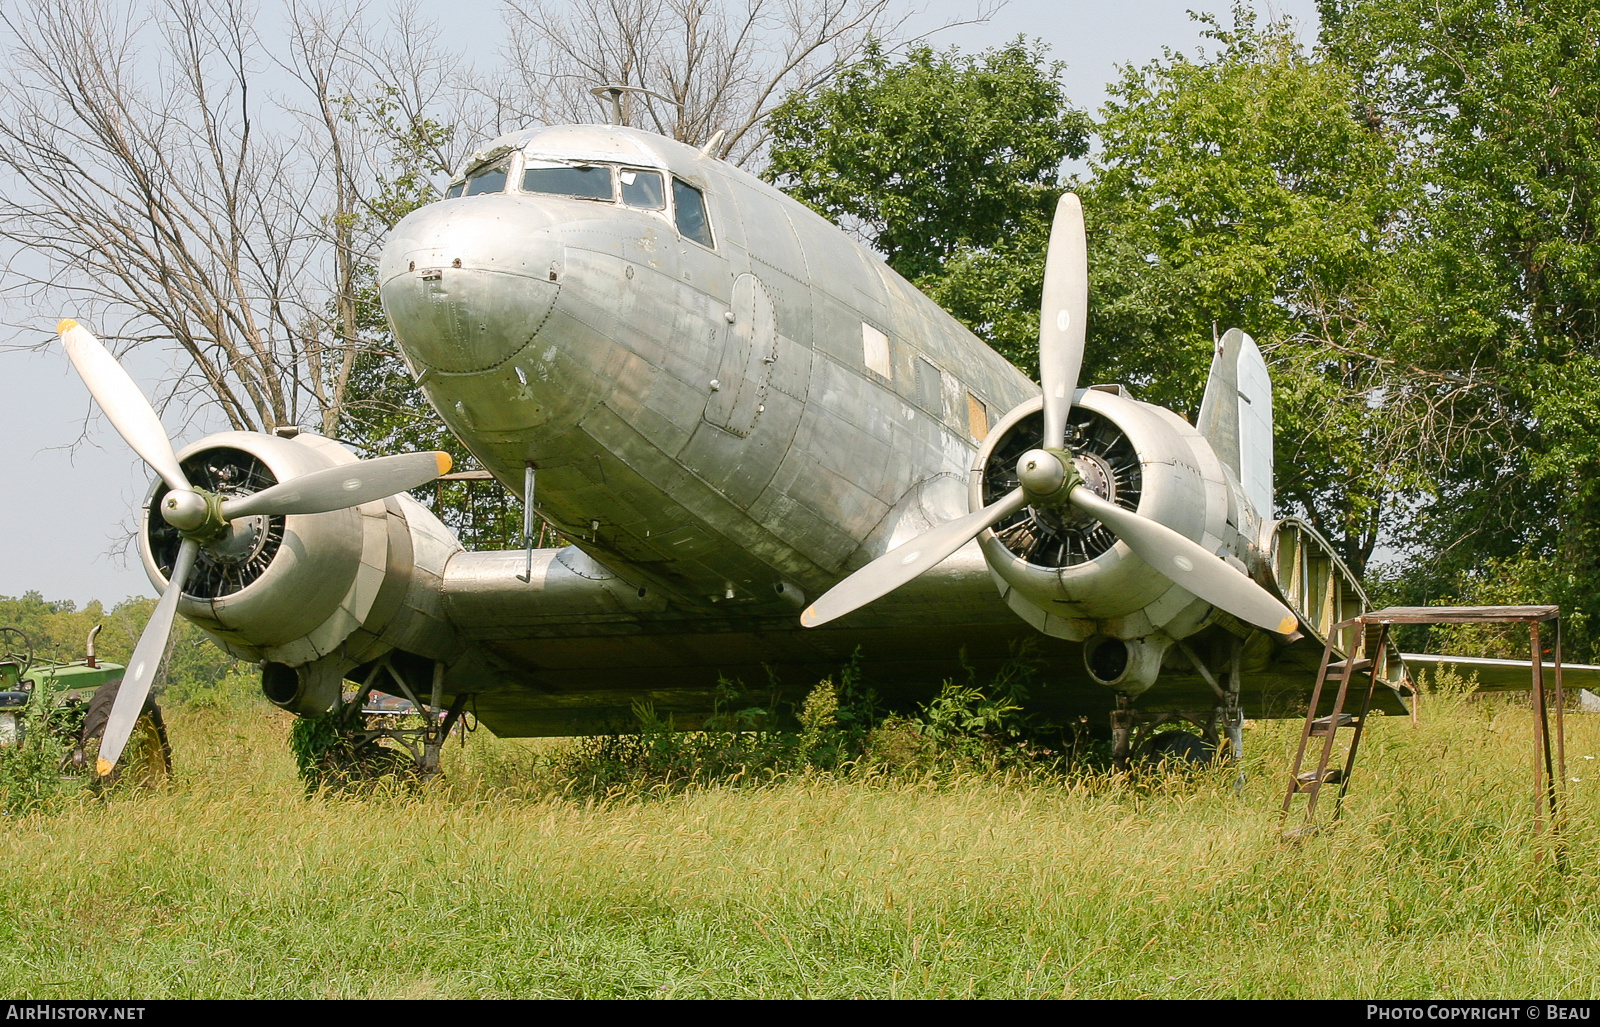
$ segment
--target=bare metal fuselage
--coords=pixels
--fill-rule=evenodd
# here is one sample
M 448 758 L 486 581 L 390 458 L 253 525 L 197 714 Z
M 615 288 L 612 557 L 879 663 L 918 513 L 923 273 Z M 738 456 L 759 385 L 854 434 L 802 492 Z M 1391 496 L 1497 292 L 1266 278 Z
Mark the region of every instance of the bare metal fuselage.
M 714 249 L 681 237 L 665 214 L 582 200 L 511 192 L 433 203 L 401 222 L 386 248 L 380 276 L 385 307 L 430 399 L 450 426 L 507 486 L 520 493 L 527 462 L 538 468 L 538 512 L 618 572 L 684 602 L 772 607 L 781 582 L 814 596 L 830 585 L 908 493 L 942 474 L 957 484 L 949 511 L 961 511 L 974 448 L 966 394 L 982 402 L 993 420 L 1037 391 L 1026 378 L 837 229 L 752 177 L 655 136 L 592 128 L 538 132 L 533 145 L 570 159 L 575 153 L 638 164 L 676 158 L 676 174 L 704 190 L 716 235 Z M 892 339 L 887 377 L 863 366 L 863 324 Z
M 970 545 L 918 583 L 818 631 L 799 628 L 798 610 L 852 570 L 929 526 L 966 512 L 980 442 L 1007 412 L 1039 395 L 1035 385 L 843 232 L 749 175 L 655 135 L 591 126 L 533 131 L 507 141 L 520 160 L 599 161 L 664 171 L 704 191 L 715 245 L 685 239 L 666 212 L 512 191 L 440 201 L 411 214 L 390 237 L 379 274 L 385 308 L 422 388 L 452 429 L 507 488 L 520 492 L 526 465 L 537 468 L 536 511 L 576 543 L 576 550 L 539 552 L 527 583 L 520 553 L 456 553 L 443 572 L 444 605 L 459 635 L 482 650 L 453 670 L 450 691 L 482 689 L 479 711 L 497 733 L 558 733 L 613 724 L 641 699 L 690 722 L 707 709 L 719 677 L 796 694 L 860 649 L 866 671 L 893 700 L 914 701 L 969 666 L 987 672 L 1030 637 L 1042 662 L 1043 701 L 1065 713 L 1110 709 L 1113 693 L 1087 679 L 1078 642 L 1095 629 L 1131 638 L 1167 627 L 1206 654 L 1227 644 L 1227 618 L 1160 579 L 1119 546 L 1091 564 L 1061 572 L 1074 601 L 1060 603 L 1056 631 L 1020 618 L 1002 597 L 977 545 Z M 1255 566 L 1260 524 L 1202 438 L 1172 414 L 1118 395 L 1092 396 L 1111 416 L 1150 424 L 1145 509 L 1158 506 L 1178 529 Z M 1181 667 L 1163 677 L 1160 700 L 1181 705 L 1210 702 L 1204 684 Z M 1281 664 L 1278 641 L 1233 627 L 1254 670 Z M 1270 691 L 1275 677 L 1256 673 L 1253 683 Z

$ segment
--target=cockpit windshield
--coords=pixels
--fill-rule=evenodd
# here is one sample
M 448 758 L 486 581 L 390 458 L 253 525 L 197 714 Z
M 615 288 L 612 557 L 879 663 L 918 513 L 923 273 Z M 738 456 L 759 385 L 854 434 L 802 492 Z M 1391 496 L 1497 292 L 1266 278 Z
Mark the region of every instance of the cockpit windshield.
M 493 164 L 479 168 L 468 174 L 463 195 L 469 196 L 493 193 L 499 193 L 504 191 L 510 166 L 509 156 Z
M 664 212 L 683 236 L 708 247 L 715 246 L 702 190 L 672 177 L 669 202 L 668 176 L 660 170 L 595 163 L 570 162 L 557 157 L 527 156 L 522 159 L 518 187 L 511 191 L 628 206 L 635 209 Z M 475 168 L 462 179 L 451 184 L 444 195 L 446 199 L 506 191 L 512 168 L 512 155 L 508 154 L 501 159 Z
M 522 190 L 527 192 L 609 202 L 616 199 L 611 167 L 605 166 L 533 165 L 531 161 L 523 173 Z
M 664 209 L 666 205 L 662 176 L 659 172 L 624 168 L 619 170 L 619 177 L 622 187 L 622 200 L 624 204 L 645 209 L 656 210 Z

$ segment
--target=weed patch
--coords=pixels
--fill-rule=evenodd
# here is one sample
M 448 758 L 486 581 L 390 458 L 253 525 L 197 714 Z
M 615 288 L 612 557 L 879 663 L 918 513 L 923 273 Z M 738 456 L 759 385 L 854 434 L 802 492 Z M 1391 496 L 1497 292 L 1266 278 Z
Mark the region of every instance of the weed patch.
M 54 704 L 49 689 L 33 689 L 26 705 L 19 710 L 9 710 L 16 716 L 15 731 L 5 744 L 0 744 L 0 817 L 20 817 L 57 805 L 63 792 L 61 778 L 69 747 L 68 737 L 76 733 L 76 711 Z
M 271 707 L 172 709 L 176 780 L 170 789 L 118 789 L 97 802 L 64 802 L 0 820 L 0 856 L 13 875 L 0 897 L 0 972 L 28 999 L 103 997 L 844 997 L 1501 998 L 1535 994 L 1593 1000 L 1600 952 L 1600 784 L 1600 716 L 1568 717 L 1569 782 L 1560 867 L 1531 830 L 1531 716 L 1525 704 L 1425 698 L 1421 726 L 1395 716 L 1372 721 L 1339 828 L 1286 846 L 1277 812 L 1300 724 L 1259 720 L 1245 730 L 1246 790 L 1236 795 L 1230 769 L 1130 779 L 1046 759 L 995 761 L 987 754 L 1012 743 L 979 702 L 952 692 L 948 724 L 974 723 L 978 756 L 956 755 L 916 717 L 876 715 L 851 749 L 838 710 L 850 703 L 840 688 L 804 697 L 786 734 L 750 717 L 672 741 L 689 749 L 651 752 L 662 733 L 615 754 L 616 776 L 580 789 L 571 772 L 592 740 L 474 738 L 446 749 L 443 781 L 420 788 L 378 785 L 353 798 L 322 792 L 307 801 L 288 742 L 293 718 Z M 684 780 L 679 762 L 694 748 L 722 761 L 718 774 Z M 767 744 L 777 748 L 764 778 L 748 770 Z
M 820 681 L 787 717 L 780 717 L 775 702 L 748 706 L 732 683 L 721 681 L 715 712 L 698 731 L 682 731 L 648 705 L 635 706 L 635 730 L 583 739 L 547 757 L 542 766 L 553 787 L 565 794 L 610 795 L 629 790 L 656 793 L 697 785 L 746 785 L 769 782 L 794 774 L 893 775 L 925 776 L 936 770 L 1020 768 L 1029 771 L 1059 764 L 1058 754 L 1035 743 L 1030 735 L 1035 726 L 1022 715 L 1032 654 L 1024 649 L 987 685 L 945 683 L 938 695 L 911 716 L 886 713 L 853 658 L 838 674 Z M 797 722 L 798 731 L 776 726 Z

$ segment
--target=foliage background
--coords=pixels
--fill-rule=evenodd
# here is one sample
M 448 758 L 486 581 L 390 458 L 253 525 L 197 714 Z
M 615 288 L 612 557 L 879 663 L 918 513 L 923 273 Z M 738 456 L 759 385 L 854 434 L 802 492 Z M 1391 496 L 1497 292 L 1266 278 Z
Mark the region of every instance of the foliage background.
M 1596 136 L 1600 126 L 1600 13 L 1579 0 L 1530 5 L 1492 0 L 1323 0 L 1321 38 L 1310 48 L 1242 2 L 1221 16 L 1201 15 L 1207 47 L 1124 68 L 1100 111 L 1082 111 L 1063 91 L 1061 65 L 1026 38 L 976 54 L 878 42 L 863 28 L 840 65 L 791 94 L 762 124 L 763 146 L 739 158 L 859 236 L 1023 370 L 1033 374 L 1036 309 L 1051 202 L 1063 187 L 1085 195 L 1092 258 L 1091 325 L 1084 379 L 1124 381 L 1143 397 L 1192 416 L 1199 401 L 1214 332 L 1237 324 L 1254 334 L 1275 378 L 1278 513 L 1304 516 L 1330 538 L 1380 602 L 1443 603 L 1557 602 L 1565 608 L 1568 658 L 1594 660 L 1600 562 L 1600 392 L 1600 250 L 1595 249 Z M 371 253 L 401 215 L 436 196 L 439 182 L 494 119 L 449 99 L 465 87 L 413 26 L 404 54 L 373 27 L 312 18 L 293 48 L 320 104 L 309 121 L 328 153 L 355 145 L 363 159 L 326 197 L 315 232 L 341 246 L 336 295 L 294 327 L 345 346 L 319 373 L 340 376 L 330 429 L 372 452 L 442 447 L 467 468 L 469 455 L 436 421 L 400 363 L 372 289 Z M 474 548 L 519 544 L 519 504 L 490 483 L 466 509 L 467 487 L 451 486 L 440 511 Z M 1406 643 L 1509 654 L 1514 637 L 1453 632 Z M 384 82 L 379 55 L 417 73 Z

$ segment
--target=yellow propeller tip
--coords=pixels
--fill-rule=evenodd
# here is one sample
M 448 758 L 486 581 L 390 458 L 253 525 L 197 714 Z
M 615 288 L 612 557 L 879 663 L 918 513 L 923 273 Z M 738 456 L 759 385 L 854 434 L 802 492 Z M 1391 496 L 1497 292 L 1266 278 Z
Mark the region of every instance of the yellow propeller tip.
M 71 329 L 79 327 L 79 323 L 75 320 L 71 318 L 67 318 L 60 321 L 57 326 L 57 333 L 63 335 Z
M 805 610 L 800 619 L 803 626 L 808 627 L 814 626 L 816 621 L 816 613 L 813 605 Z
M 449 472 L 453 464 L 452 458 L 448 453 L 442 452 L 436 452 L 435 455 L 438 468 L 438 473 L 442 475 Z
M 101 777 L 107 776 L 112 772 L 113 766 L 111 762 L 101 757 L 96 759 L 96 774 Z
M 1293 616 L 1289 616 L 1282 620 L 1278 629 L 1278 633 L 1287 635 L 1292 633 L 1297 629 L 1298 623 L 1297 618 Z

